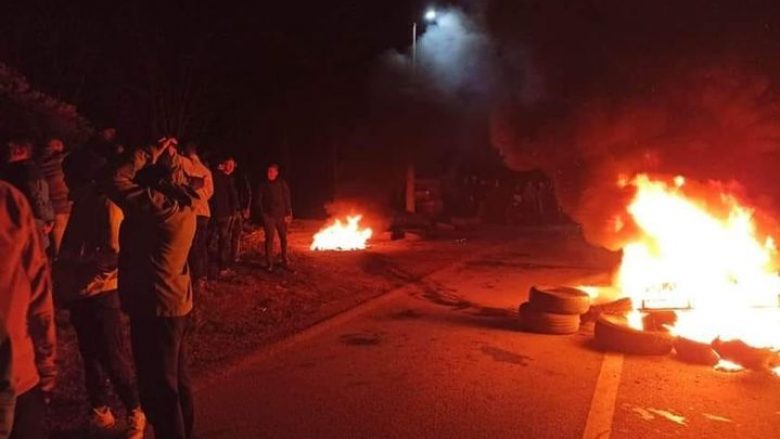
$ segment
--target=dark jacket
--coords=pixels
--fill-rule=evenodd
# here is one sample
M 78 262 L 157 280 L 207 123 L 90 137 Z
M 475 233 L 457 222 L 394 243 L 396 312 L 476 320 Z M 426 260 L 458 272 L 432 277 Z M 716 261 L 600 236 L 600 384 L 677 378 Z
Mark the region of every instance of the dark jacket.
M 240 210 L 239 197 L 233 176 L 226 174 L 218 169 L 213 171 L 212 177 L 213 177 L 214 192 L 210 201 L 210 205 L 212 218 L 226 218 L 234 216 Z
M 72 194 L 75 201 L 69 222 L 64 235 L 59 256 L 54 268 L 55 294 L 55 301 L 58 307 L 65 307 L 78 300 L 116 291 L 118 286 L 119 229 L 123 218 L 121 210 L 104 195 L 99 192 L 95 184 L 91 183 L 82 187 L 75 188 Z
M 0 321 L 3 328 L 0 332 L 10 339 L 10 355 L 2 355 L 4 361 L 10 360 L 10 386 L 16 395 L 24 393 L 39 385 L 46 390 L 51 390 L 56 373 L 55 356 L 55 326 L 51 284 L 47 260 L 29 204 L 22 193 L 4 182 L 0 181 Z M 8 363 L 1 368 L 8 370 Z
M 277 219 L 292 215 L 292 211 L 290 197 L 290 189 L 286 182 L 282 178 L 278 178 L 274 181 L 265 181 L 259 185 L 255 199 L 256 206 L 261 215 L 273 217 Z
M 122 209 L 125 218 L 120 229 L 119 291 L 123 309 L 130 315 L 143 316 L 175 317 L 187 315 L 192 309 L 192 287 L 187 258 L 196 229 L 196 215 L 192 207 L 192 199 L 187 196 L 195 191 L 172 184 L 170 170 L 153 163 L 150 151 L 138 149 L 124 156 L 112 169 L 106 185 L 106 194 Z
M 24 194 L 32 208 L 33 215 L 37 220 L 45 222 L 53 221 L 54 217 L 54 212 L 49 195 L 49 187 L 43 174 L 33 160 L 24 160 L 6 164 L 0 173 L 0 178 L 6 181 L 14 186 Z
M 49 196 L 55 214 L 65 214 L 69 213 L 71 208 L 68 196 L 68 188 L 65 182 L 63 167 L 63 161 L 67 155 L 63 153 L 50 153 L 42 156 L 38 161 L 38 165 L 47 182 L 49 191 Z

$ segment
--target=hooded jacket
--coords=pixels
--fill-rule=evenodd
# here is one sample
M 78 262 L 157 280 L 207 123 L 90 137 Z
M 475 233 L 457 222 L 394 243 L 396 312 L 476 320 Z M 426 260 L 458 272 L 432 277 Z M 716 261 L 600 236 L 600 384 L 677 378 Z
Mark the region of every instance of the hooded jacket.
M 124 220 L 120 229 L 119 280 L 119 292 L 123 310 L 132 316 L 177 317 L 187 315 L 192 309 L 192 285 L 187 261 L 196 226 L 196 216 L 192 204 L 197 195 L 192 189 L 174 183 L 171 168 L 153 162 L 154 151 L 139 149 L 128 154 L 112 167 L 106 182 L 106 192 L 109 198 L 121 208 L 124 214 Z

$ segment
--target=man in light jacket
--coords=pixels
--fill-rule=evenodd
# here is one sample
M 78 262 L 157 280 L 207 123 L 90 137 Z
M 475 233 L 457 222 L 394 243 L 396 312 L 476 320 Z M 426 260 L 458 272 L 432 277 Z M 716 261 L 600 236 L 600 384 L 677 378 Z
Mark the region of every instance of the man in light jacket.
M 55 356 L 56 336 L 50 275 L 47 261 L 30 205 L 23 194 L 4 181 L 0 181 L 0 263 L 0 347 L 0 412 L 0 437 L 7 433 L 13 421 L 12 436 L 43 439 L 47 436 L 44 425 L 46 395 L 53 390 L 56 373 Z

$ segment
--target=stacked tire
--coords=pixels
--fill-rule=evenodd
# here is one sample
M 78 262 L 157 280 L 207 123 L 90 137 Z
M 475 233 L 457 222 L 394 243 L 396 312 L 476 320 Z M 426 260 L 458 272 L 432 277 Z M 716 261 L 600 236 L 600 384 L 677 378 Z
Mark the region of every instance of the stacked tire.
M 581 315 L 587 313 L 590 307 L 590 299 L 587 293 L 579 289 L 568 287 L 539 287 L 535 286 L 530 289 L 529 301 L 521 305 L 519 309 L 519 319 L 521 327 L 524 331 L 546 334 L 554 334 L 561 335 L 575 333 L 579 331 Z

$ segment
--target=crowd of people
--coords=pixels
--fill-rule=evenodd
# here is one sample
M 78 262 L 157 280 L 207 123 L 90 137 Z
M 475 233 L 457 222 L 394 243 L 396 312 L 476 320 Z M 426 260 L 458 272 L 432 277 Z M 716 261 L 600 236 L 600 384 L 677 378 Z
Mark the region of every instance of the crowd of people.
M 30 139 L 11 139 L 7 144 L 7 160 L 0 172 L 0 294 L 0 438 L 46 438 L 43 417 L 56 384 L 56 353 L 55 308 L 67 310 L 77 337 L 89 403 L 89 427 L 98 430 L 114 430 L 118 424 L 109 406 L 107 383 L 111 385 L 127 411 L 126 434 L 128 438 L 142 438 L 148 422 L 158 438 L 191 438 L 194 424 L 193 394 L 188 366 L 188 341 L 192 328 L 193 303 L 206 280 L 229 276 L 240 255 L 241 234 L 246 221 L 260 220 L 265 232 L 266 269 L 288 266 L 287 227 L 293 218 L 288 184 L 280 177 L 278 164 L 269 165 L 261 183 L 254 185 L 235 175 L 236 159 L 227 155 L 219 156 L 211 166 L 199 156 L 198 146 L 192 141 L 181 146 L 174 137 L 164 137 L 151 145 L 127 150 L 116 141 L 116 130 L 106 129 L 88 144 L 68 152 L 62 139 L 51 138 L 38 149 Z M 130 333 L 128 350 L 122 314 L 128 317 Z M 281 246 L 280 258 L 273 253 L 276 236 Z

